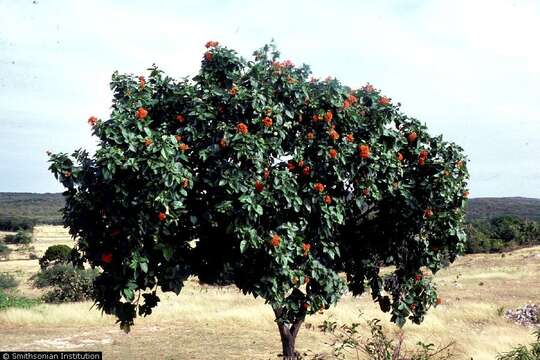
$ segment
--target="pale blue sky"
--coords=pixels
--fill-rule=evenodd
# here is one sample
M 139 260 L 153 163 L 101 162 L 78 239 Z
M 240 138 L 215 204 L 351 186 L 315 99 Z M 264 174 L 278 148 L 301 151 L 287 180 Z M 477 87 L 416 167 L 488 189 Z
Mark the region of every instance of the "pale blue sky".
M 540 33 L 540 2 L 536 1 L 287 1 L 102 1 L 0 0 L 0 191 L 56 192 L 63 190 L 48 172 L 45 151 L 71 151 L 80 147 L 93 149 L 95 144 L 86 121 L 91 114 L 107 119 L 111 96 L 108 85 L 113 70 L 140 74 L 154 62 L 175 78 L 196 74 L 206 41 L 215 39 L 249 57 L 253 50 L 274 38 L 284 58 L 310 64 L 317 77 L 335 76 L 349 86 L 358 87 L 369 81 L 393 99 L 402 103 L 404 112 L 425 122 L 433 134 L 441 134 L 463 146 L 470 159 L 471 196 L 515 196 L 540 197 L 540 48 L 537 44 Z

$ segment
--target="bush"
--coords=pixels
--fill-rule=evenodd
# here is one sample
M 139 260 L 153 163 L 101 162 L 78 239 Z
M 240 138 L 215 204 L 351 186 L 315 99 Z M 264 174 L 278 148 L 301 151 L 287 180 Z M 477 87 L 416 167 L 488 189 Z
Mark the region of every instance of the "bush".
M 8 273 L 0 273 L 0 289 L 4 289 L 13 288 L 17 286 L 18 285 L 18 281 L 16 280 L 14 276 Z
M 32 299 L 14 294 L 9 294 L 0 289 L 0 311 L 5 310 L 12 307 L 19 308 L 28 308 L 35 305 L 39 304 L 39 301 L 35 299 Z
M 72 249 L 66 245 L 55 245 L 48 247 L 43 257 L 39 260 L 40 268 L 44 269 L 51 265 L 56 265 L 62 263 L 67 263 L 70 261 L 70 257 Z
M 530 345 L 530 349 L 523 345 L 520 345 L 516 347 L 509 352 L 498 355 L 497 360 L 536 360 L 540 359 L 540 329 L 535 332 L 536 338 L 536 342 Z
M 0 243 L 0 258 L 4 258 L 8 256 L 11 251 L 7 245 L 5 243 L 1 242 Z
M 32 235 L 30 231 L 22 230 L 18 230 L 16 234 L 14 235 L 7 235 L 5 238 L 5 242 L 11 244 L 28 244 L 32 242 Z
M 79 269 L 70 264 L 57 264 L 50 267 L 43 269 L 38 273 L 32 277 L 35 286 L 39 288 L 52 287 L 50 291 L 44 295 L 44 301 L 49 303 L 72 302 L 87 300 L 91 298 L 94 290 L 93 284 L 94 280 L 98 274 L 98 271 L 94 269 Z

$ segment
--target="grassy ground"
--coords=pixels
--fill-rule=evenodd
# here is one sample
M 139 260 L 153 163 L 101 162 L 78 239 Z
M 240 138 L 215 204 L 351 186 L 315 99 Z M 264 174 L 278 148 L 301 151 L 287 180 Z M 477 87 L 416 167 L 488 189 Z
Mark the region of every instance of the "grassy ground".
M 269 307 L 260 300 L 243 295 L 233 288 L 214 288 L 201 286 L 194 280 L 190 280 L 180 296 L 164 294 L 160 305 L 150 317 L 137 320 L 131 334 L 125 334 L 118 329 L 113 318 L 101 315 L 89 302 L 57 305 L 41 305 L 28 309 L 10 309 L 0 313 L 0 350 L 103 350 L 105 359 L 276 359 L 280 349 L 279 336 Z M 445 303 L 429 313 L 424 323 L 420 326 L 407 324 L 404 329 L 408 345 L 420 341 L 441 344 L 456 341 L 457 359 L 492 360 L 498 352 L 506 351 L 515 345 L 533 342 L 531 330 L 508 322 L 499 313 L 501 309 L 518 307 L 530 301 L 540 304 L 540 247 L 516 250 L 503 256 L 499 254 L 468 255 L 459 259 L 449 268 L 437 274 L 436 279 Z M 325 343 L 329 338 L 318 330 L 317 326 L 327 319 L 342 322 L 358 321 L 358 311 L 362 310 L 364 319 L 381 318 L 390 333 L 397 330 L 371 301 L 367 295 L 357 299 L 346 295 L 335 308 L 309 318 L 299 334 L 297 348 L 301 351 L 324 352 L 329 350 Z M 39 268 L 37 260 L 25 260 L 20 252 L 13 260 L 0 262 L 0 272 L 13 272 L 22 282 L 18 289 L 29 297 L 40 294 L 25 281 Z M 66 232 L 60 227 L 43 226 L 35 229 L 35 252 L 41 254 L 50 244 L 71 243 Z

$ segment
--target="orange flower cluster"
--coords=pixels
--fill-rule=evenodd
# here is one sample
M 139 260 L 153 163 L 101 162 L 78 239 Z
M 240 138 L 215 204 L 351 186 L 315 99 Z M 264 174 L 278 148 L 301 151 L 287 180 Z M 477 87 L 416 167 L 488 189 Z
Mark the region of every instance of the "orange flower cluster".
M 187 188 L 189 185 L 189 180 L 187 178 L 183 178 L 181 182 L 181 186 L 184 188 Z
M 368 145 L 364 144 L 363 144 L 358 147 L 360 157 L 363 159 L 365 159 L 369 158 L 370 154 L 370 149 Z
M 333 113 L 331 111 L 327 111 L 325 115 L 324 114 L 324 119 L 326 122 L 330 122 L 333 118 Z
M 463 194 L 463 197 L 467 199 L 469 196 L 469 191 L 465 191 Z
M 234 84 L 229 91 L 229 93 L 231 96 L 235 96 L 238 92 L 238 89 Z
M 215 47 L 219 45 L 219 42 L 215 41 L 208 41 L 205 45 L 206 48 L 210 48 Z
M 225 138 L 221 138 L 219 141 L 219 146 L 221 150 L 223 150 L 227 148 L 228 147 L 228 143 L 226 139 Z
M 428 208 L 424 210 L 424 216 L 425 218 L 429 218 L 433 216 L 434 213 L 433 212 L 430 208 Z
M 209 62 L 212 61 L 213 57 L 213 54 L 212 53 L 207 51 L 208 52 L 205 52 L 204 56 L 205 60 Z
M 309 132 L 306 137 L 307 137 L 308 140 L 314 140 L 315 136 L 316 135 L 312 132 Z
M 402 153 L 400 152 L 398 152 L 397 155 L 398 162 L 399 160 L 400 162 L 403 161 L 404 158 Z
M 286 60 L 282 62 L 276 61 L 274 61 L 272 62 L 272 66 L 277 70 L 281 69 L 282 68 L 290 68 L 294 67 L 294 65 L 291 60 Z
M 175 137 L 176 141 L 180 143 L 182 140 L 183 139 L 182 136 L 178 135 L 175 135 Z
M 270 176 L 270 170 L 269 172 L 268 168 L 265 168 L 263 173 L 263 177 L 264 179 L 268 179 Z
M 89 125 L 94 126 L 95 126 L 98 120 L 95 116 L 90 116 L 92 117 L 89 117 L 88 121 L 87 121 Z
M 379 98 L 378 103 L 383 106 L 389 105 L 390 103 L 390 99 L 388 98 L 389 97 L 383 96 Z
M 331 158 L 336 158 L 338 153 L 337 150 L 332 148 L 333 149 L 330 149 L 328 153 Z
M 369 83 L 366 84 L 366 85 L 362 87 L 362 90 L 368 93 L 370 93 L 374 91 L 375 90 L 374 86 Z
M 270 117 L 266 117 L 262 119 L 262 122 L 263 126 L 267 127 L 268 128 L 272 126 L 273 125 L 273 121 Z
M 242 123 L 237 124 L 236 128 L 237 132 L 242 133 L 240 134 L 246 135 L 248 132 L 248 128 L 246 124 L 241 122 Z
M 347 99 L 348 102 L 352 105 L 356 104 L 358 102 L 358 98 L 355 96 L 351 94 L 350 94 Z
M 180 143 L 178 146 L 179 150 L 183 152 L 187 151 L 189 149 L 189 145 L 188 145 L 184 143 Z
M 303 167 L 302 171 L 304 176 L 309 176 L 311 172 L 311 170 L 310 166 L 307 166 Z
M 63 172 L 65 178 L 66 177 L 70 177 L 72 174 L 72 172 L 68 170 L 67 170 Z
M 161 211 L 158 215 L 158 217 L 160 221 L 164 221 L 166 219 L 167 215 L 166 213 L 162 212 Z
M 311 246 L 310 244 L 303 243 L 303 250 L 304 256 L 307 256 L 310 250 Z
M 294 171 L 294 170 L 296 167 L 294 163 L 295 162 L 289 161 L 288 160 L 287 167 L 289 171 Z
M 320 119 L 319 115 L 315 114 L 312 116 L 312 121 L 314 122 L 318 122 Z
M 106 264 L 110 264 L 112 261 L 113 257 L 112 253 L 108 252 L 107 253 L 103 253 L 101 256 L 101 261 Z
M 176 117 L 176 121 L 178 121 L 180 123 L 184 123 L 185 121 L 185 117 L 182 115 L 177 115 Z
M 141 120 L 147 117 L 148 116 L 148 112 L 145 108 L 141 107 L 136 111 L 136 117 Z
M 141 89 L 145 87 L 145 80 L 144 76 L 140 76 L 138 77 L 139 81 L 139 85 Z
M 347 100 L 344 100 L 342 107 L 343 110 L 348 109 L 351 105 L 350 101 L 346 99 Z
M 323 192 L 325 188 L 325 185 L 321 183 L 315 183 L 313 186 L 314 190 L 319 192 Z
M 332 129 L 329 130 L 328 133 L 331 139 L 335 141 L 339 139 L 340 135 L 339 134 L 336 130 L 332 128 Z
M 421 167 L 422 166 L 424 165 L 429 153 L 428 152 L 427 150 L 423 149 L 420 153 L 418 157 L 418 163 Z
M 149 146 L 153 143 L 152 139 L 148 138 L 146 140 L 145 138 L 144 145 L 148 147 Z
M 323 199 L 324 203 L 328 204 L 328 205 L 332 203 L 332 197 L 328 195 L 325 195 Z
M 255 188 L 258 192 L 262 192 L 264 189 L 264 184 L 262 182 L 258 181 L 257 180 L 255 184 Z
M 274 234 L 271 239 L 271 243 L 275 248 L 279 247 L 279 246 L 281 242 L 281 238 L 278 234 Z
M 354 143 L 354 137 L 352 133 L 346 135 L 346 139 L 347 141 L 352 143 L 353 141 Z

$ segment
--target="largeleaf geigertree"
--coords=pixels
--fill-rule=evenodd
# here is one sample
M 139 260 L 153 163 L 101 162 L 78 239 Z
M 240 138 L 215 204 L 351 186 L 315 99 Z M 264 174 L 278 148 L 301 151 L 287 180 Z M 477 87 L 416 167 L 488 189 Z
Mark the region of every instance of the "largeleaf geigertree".
M 147 77 L 114 74 L 111 85 L 114 95 L 110 120 L 88 119 L 100 143 L 94 156 L 81 149 L 72 154 L 50 154 L 51 170 L 67 189 L 64 222 L 77 242 L 79 261 L 103 269 L 96 281 L 95 302 L 106 313 L 115 315 L 123 328 L 128 330 L 137 314 L 148 315 L 159 302 L 157 290 L 179 292 L 189 275 L 208 283 L 234 283 L 243 293 L 263 297 L 275 313 L 285 356 L 294 357 L 294 341 L 305 316 L 336 303 L 347 290 L 358 296 L 369 287 L 374 301 L 401 326 L 407 319 L 420 323 L 429 307 L 437 303 L 436 291 L 420 268 L 438 271 L 445 259 L 453 260 L 462 249 L 465 240 L 462 226 L 467 170 L 461 147 L 428 134 L 423 124 L 401 113 L 397 105 L 369 84 L 355 91 L 334 79 L 310 79 L 308 66 L 296 67 L 289 61 L 279 62 L 277 51 L 269 45 L 254 53 L 254 61 L 246 61 L 233 51 L 209 41 L 199 74 L 192 79 L 174 80 L 153 67 Z M 396 266 L 392 275 L 380 276 L 380 267 Z

